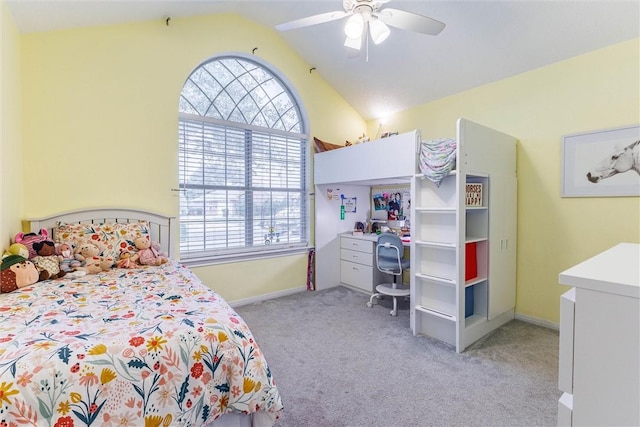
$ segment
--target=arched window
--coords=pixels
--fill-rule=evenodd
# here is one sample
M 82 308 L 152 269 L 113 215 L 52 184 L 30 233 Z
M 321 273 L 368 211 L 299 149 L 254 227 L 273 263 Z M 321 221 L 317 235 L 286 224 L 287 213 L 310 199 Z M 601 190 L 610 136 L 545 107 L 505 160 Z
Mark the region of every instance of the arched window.
M 308 160 L 308 139 L 299 106 L 287 85 L 270 70 L 252 58 L 235 55 L 216 57 L 198 66 L 187 79 L 181 92 L 179 108 L 180 251 L 181 259 L 194 262 L 263 255 L 302 249 L 308 246 L 307 164 Z

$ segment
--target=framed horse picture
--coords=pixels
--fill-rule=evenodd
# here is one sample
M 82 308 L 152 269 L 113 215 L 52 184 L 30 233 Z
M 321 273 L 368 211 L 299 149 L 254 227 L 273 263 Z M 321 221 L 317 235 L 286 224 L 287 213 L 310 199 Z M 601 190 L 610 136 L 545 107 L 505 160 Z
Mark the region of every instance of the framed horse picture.
M 601 197 L 624 196 L 640 196 L 640 126 L 636 125 L 586 133 L 568 135 L 563 137 L 562 156 L 562 197 Z

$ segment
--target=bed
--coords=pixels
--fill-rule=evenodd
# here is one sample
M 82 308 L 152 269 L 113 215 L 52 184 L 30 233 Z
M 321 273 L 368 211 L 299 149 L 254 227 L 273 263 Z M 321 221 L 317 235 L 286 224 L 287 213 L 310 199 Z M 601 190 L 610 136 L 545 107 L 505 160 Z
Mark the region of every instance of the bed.
M 119 268 L 71 279 L 47 280 L 0 296 L 0 425 L 27 425 L 57 427 L 89 425 L 173 426 L 228 425 L 274 425 L 282 412 L 281 398 L 266 360 L 246 323 L 218 294 L 208 288 L 187 268 L 173 258 L 159 266 L 143 266 L 125 269 Z M 72 212 L 30 221 L 32 231 L 47 229 L 54 238 L 60 239 L 60 227 L 65 225 L 112 230 L 114 224 L 132 229 L 142 223 L 153 240 L 160 243 L 162 249 L 171 255 L 173 237 L 172 218 L 145 212 L 123 209 L 103 209 Z

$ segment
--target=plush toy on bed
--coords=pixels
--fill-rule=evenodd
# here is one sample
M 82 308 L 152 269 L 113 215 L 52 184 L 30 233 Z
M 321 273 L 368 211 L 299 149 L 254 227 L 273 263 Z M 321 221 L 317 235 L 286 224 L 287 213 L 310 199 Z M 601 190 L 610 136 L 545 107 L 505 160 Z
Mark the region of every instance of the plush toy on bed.
M 116 264 L 117 269 L 118 268 L 127 268 L 125 269 L 135 268 L 139 267 L 139 266 L 133 256 L 130 252 L 122 252 L 119 257 L 119 259 Z
M 36 283 L 39 279 L 39 273 L 34 264 L 24 257 L 17 255 L 10 255 L 2 259 L 0 270 L 0 293 L 7 293 Z
M 37 233 L 33 232 L 24 234 L 23 232 L 17 233 L 13 242 L 23 244 L 27 248 L 28 252 L 28 259 L 31 259 L 37 255 L 33 247 L 34 243 L 49 239 L 48 231 L 44 227 Z
M 74 271 L 74 269 L 81 266 L 81 262 L 75 259 L 72 245 L 68 243 L 64 242 L 56 245 L 56 252 L 60 264 L 60 268 L 62 271 L 69 272 Z
M 86 272 L 86 274 L 95 274 L 104 271 L 108 271 L 114 263 L 113 259 L 100 256 L 100 254 L 103 249 L 99 242 L 86 240 L 79 243 L 74 251 L 75 255 L 75 259 L 81 262 L 81 266 L 76 268 L 77 270 Z
M 60 266 L 60 270 L 65 272 L 67 278 L 76 278 L 81 277 L 87 274 L 86 271 L 77 270 L 77 268 L 81 266 L 81 262 L 74 257 L 73 248 L 71 244 L 64 242 L 56 245 L 56 253 Z
M 60 278 L 65 276 L 66 272 L 61 270 L 59 260 L 55 251 L 55 245 L 53 241 L 49 239 L 44 239 L 44 240 L 33 243 L 33 248 L 36 254 L 31 260 L 40 272 L 39 276 L 41 281 L 43 280 Z
M 48 232 L 44 227 L 37 233 L 26 233 L 21 232 L 17 234 L 14 239 L 16 243 L 24 245 L 28 251 L 28 259 L 34 263 L 39 273 L 40 280 L 52 279 L 64 276 L 64 272 L 60 275 L 61 271 L 59 267 L 59 263 L 55 253 L 55 248 L 54 243 L 49 237 Z
M 132 259 L 142 265 L 152 265 L 157 266 L 168 262 L 168 258 L 167 254 L 161 251 L 158 243 L 150 240 L 149 236 L 143 236 L 141 237 L 137 237 L 134 241 L 136 247 L 138 251 L 133 255 Z
M 11 255 L 18 255 L 28 259 L 29 252 L 26 246 L 20 243 L 14 243 L 10 245 L 9 249 L 5 251 L 2 257 L 3 258 L 4 258 Z

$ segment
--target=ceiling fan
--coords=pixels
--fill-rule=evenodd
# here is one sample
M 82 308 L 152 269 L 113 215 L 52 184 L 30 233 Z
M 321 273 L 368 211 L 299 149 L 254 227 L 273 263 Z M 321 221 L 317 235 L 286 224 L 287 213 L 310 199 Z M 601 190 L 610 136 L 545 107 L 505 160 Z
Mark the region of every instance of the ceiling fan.
M 346 37 L 344 45 L 350 48 L 360 50 L 369 33 L 370 37 L 375 44 L 382 43 L 390 34 L 389 26 L 429 35 L 437 35 L 444 29 L 445 24 L 432 18 L 401 10 L 385 7 L 383 6 L 391 0 L 343 0 L 343 11 L 335 11 L 323 13 L 280 24 L 275 27 L 278 31 L 286 31 L 336 20 L 348 17 L 344 27 Z

